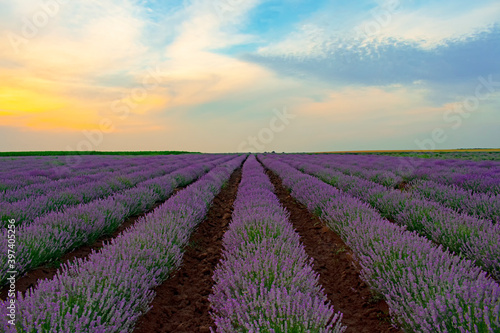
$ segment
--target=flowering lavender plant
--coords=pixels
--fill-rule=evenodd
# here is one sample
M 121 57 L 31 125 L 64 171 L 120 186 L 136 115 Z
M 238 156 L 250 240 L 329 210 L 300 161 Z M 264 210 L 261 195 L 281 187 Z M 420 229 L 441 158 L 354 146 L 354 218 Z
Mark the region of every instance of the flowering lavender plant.
M 500 225 L 488 220 L 483 220 L 464 214 L 459 213 L 438 203 L 408 193 L 395 190 L 355 176 L 346 175 L 339 171 L 324 167 L 320 164 L 311 164 L 301 157 L 280 157 L 280 159 L 301 170 L 315 176 L 347 193 L 368 203 L 379 210 L 383 216 L 413 231 L 417 231 L 422 235 L 437 243 L 444 245 L 450 250 L 460 255 L 470 259 L 498 280 L 500 280 Z
M 118 193 L 107 199 L 99 200 L 69 208 L 63 212 L 55 212 L 34 220 L 33 224 L 20 226 L 17 230 L 15 271 L 20 275 L 27 271 L 47 262 L 57 259 L 67 252 L 82 245 L 91 243 L 101 236 L 112 233 L 128 217 L 142 212 L 148 209 L 157 202 L 167 199 L 176 187 L 187 185 L 214 167 L 218 163 L 226 161 L 232 157 L 216 157 L 200 158 L 198 163 L 190 165 L 185 162 L 172 163 L 172 173 L 142 182 L 137 187 Z M 0 258 L 0 285 L 5 284 L 8 276 L 13 276 L 6 272 L 14 270 L 9 268 L 7 255 Z M 1 229 L 0 246 L 8 247 L 7 229 Z
M 321 181 L 315 177 L 305 174 L 285 163 L 279 161 L 277 157 L 259 156 L 262 162 L 281 177 L 285 186 L 291 189 L 291 195 L 315 212 L 335 231 L 339 234 L 356 255 L 356 259 L 362 267 L 361 276 L 373 289 L 381 293 L 388 303 L 394 322 L 407 332 L 500 332 L 500 286 L 483 271 L 477 267 L 470 261 L 454 255 L 415 233 L 382 218 L 377 211 L 365 203 Z
M 312 261 L 308 257 L 298 235 L 288 221 L 288 215 L 273 192 L 273 186 L 252 154 L 243 167 L 243 173 L 234 208 L 232 220 L 223 240 L 224 247 L 223 258 L 215 270 L 213 278 L 216 283 L 209 298 L 212 308 L 212 313 L 218 332 L 342 332 L 346 329 L 340 323 L 342 315 L 334 312 L 318 282 L 318 274 L 312 270 Z
M 151 289 L 160 284 L 175 269 L 181 264 L 183 250 L 193 230 L 206 214 L 209 204 L 231 174 L 241 163 L 244 156 L 232 157 L 229 161 L 221 164 L 192 184 L 172 197 L 159 207 L 107 244 L 98 252 L 94 252 L 86 259 L 79 259 L 67 265 L 52 279 L 41 281 L 35 289 L 30 289 L 24 297 L 19 293 L 16 301 L 18 313 L 14 326 L 7 323 L 7 307 L 4 301 L 0 306 L 0 332 L 129 332 L 140 315 L 147 311 L 155 293 Z

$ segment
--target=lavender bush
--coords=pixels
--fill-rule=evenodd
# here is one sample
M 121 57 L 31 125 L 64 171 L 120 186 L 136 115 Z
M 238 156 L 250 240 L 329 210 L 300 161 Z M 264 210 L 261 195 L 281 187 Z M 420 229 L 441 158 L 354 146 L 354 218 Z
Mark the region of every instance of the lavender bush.
M 29 270 L 47 262 L 57 259 L 67 252 L 82 245 L 91 243 L 101 236 L 112 232 L 117 229 L 126 218 L 149 209 L 155 203 L 168 198 L 176 187 L 187 185 L 220 163 L 229 160 L 231 156 L 219 158 L 215 157 L 201 158 L 199 162 L 192 165 L 185 163 L 174 164 L 177 169 L 164 176 L 151 179 L 142 183 L 138 187 L 116 194 L 108 199 L 95 201 L 68 209 L 64 212 L 55 212 L 35 220 L 31 225 L 18 227 L 16 241 L 16 263 L 15 270 L 18 276 Z M 7 281 L 9 267 L 7 257 L 0 257 L 0 285 L 4 285 Z M 0 246 L 7 248 L 7 229 L 1 230 Z
M 125 167 L 132 167 L 159 161 L 167 162 L 176 156 L 159 156 L 137 157 L 133 158 L 121 156 L 79 156 L 80 162 L 76 165 L 66 165 L 73 160 L 73 157 L 64 157 L 60 158 L 56 156 L 52 157 L 30 157 L 0 158 L 1 167 L 0 178 L 0 192 L 19 189 L 34 184 L 41 184 L 50 182 L 56 180 L 63 180 L 69 177 L 80 176 L 94 173 L 97 170 L 104 172 L 120 170 Z
M 252 154 L 243 167 L 243 175 L 234 206 L 232 221 L 223 239 L 224 248 L 223 258 L 214 272 L 215 285 L 209 299 L 212 309 L 212 313 L 218 332 L 342 332 L 346 329 L 340 323 L 342 315 L 334 312 L 318 282 L 318 274 L 312 270 L 312 259 L 308 258 L 296 232 L 288 221 L 288 215 L 273 192 L 273 186 Z
M 411 193 L 417 193 L 422 197 L 439 202 L 459 212 L 462 212 L 480 218 L 489 219 L 496 223 L 500 223 L 500 194 L 474 193 L 469 190 L 463 189 L 455 185 L 444 185 L 433 181 L 415 180 L 410 183 Z
M 470 189 L 465 189 L 454 184 L 446 185 L 435 181 L 416 178 L 405 185 L 405 190 L 410 192 L 414 197 L 433 200 L 453 209 L 479 218 L 489 219 L 495 222 L 500 221 L 500 194 L 476 192 Z M 312 158 L 308 156 L 307 161 L 316 163 L 322 166 L 335 169 L 349 175 L 360 177 L 391 188 L 401 186 L 404 182 L 402 177 L 397 175 L 390 171 L 384 169 L 384 165 L 380 166 L 380 169 L 375 169 L 373 164 L 360 164 L 353 160 L 351 164 L 347 163 L 342 159 L 336 159 L 333 163 L 331 156 L 316 156 Z M 482 170 L 489 170 L 484 167 L 481 167 Z M 466 177 L 469 175 L 461 175 Z
M 383 216 L 413 231 L 417 231 L 422 235 L 446 247 L 450 250 L 474 261 L 479 266 L 498 280 L 500 279 L 500 225 L 495 224 L 491 221 L 478 219 L 458 212 L 431 201 L 413 197 L 411 193 L 404 193 L 358 177 L 346 175 L 341 172 L 326 168 L 318 164 L 311 164 L 301 159 L 297 160 L 293 156 L 280 159 L 305 172 L 315 176 L 347 193 L 360 199 L 370 204 L 381 212 Z
M 154 296 L 152 289 L 169 276 L 182 262 L 182 252 L 193 230 L 206 214 L 212 200 L 233 171 L 241 164 L 244 156 L 239 156 L 217 167 L 185 189 L 179 192 L 132 227 L 106 245 L 98 252 L 94 252 L 85 260 L 80 259 L 65 266 L 53 279 L 41 281 L 36 288 L 29 291 L 24 297 L 19 293 L 16 302 L 18 313 L 14 327 L 8 323 L 6 302 L 2 302 L 0 313 L 0 332 L 115 332 L 129 332 L 140 315 L 148 311 L 150 303 Z
M 357 260 L 362 268 L 361 277 L 375 290 L 383 295 L 389 306 L 394 322 L 407 332 L 500 332 L 500 286 L 483 271 L 475 266 L 472 262 L 454 255 L 417 234 L 383 219 L 375 209 L 347 194 L 340 191 L 312 176 L 305 174 L 275 158 L 259 156 L 263 163 L 281 177 L 285 186 L 289 188 L 293 196 L 322 218 L 330 227 L 339 234 L 356 255 Z
M 114 178 L 121 181 L 120 177 L 126 176 L 138 171 L 145 170 L 155 166 L 169 165 L 184 161 L 189 162 L 195 156 L 174 156 L 169 158 L 155 159 L 144 159 L 141 164 L 133 161 L 124 160 L 119 164 L 115 164 L 111 166 L 107 164 L 99 163 L 99 167 L 91 166 L 81 172 L 75 171 L 69 176 L 64 178 L 53 180 L 50 179 L 40 183 L 33 184 L 16 189 L 0 192 L 0 201 L 10 202 L 14 202 L 27 199 L 31 197 L 45 195 L 54 190 L 60 191 L 80 185 L 101 180 L 110 180 Z
M 92 201 L 92 200 L 104 198 L 118 191 L 134 187 L 139 183 L 151 178 L 161 176 L 176 169 L 176 167 L 173 163 L 156 162 L 142 166 L 134 167 L 133 171 L 126 169 L 124 173 L 112 174 L 107 177 L 104 174 L 102 178 L 92 182 L 88 182 L 72 188 L 66 188 L 62 190 L 57 189 L 50 191 L 43 195 L 30 197 L 24 200 L 11 203 L 4 202 L 0 204 L 0 218 L 5 226 L 9 219 L 15 219 L 17 224 L 30 223 L 36 218 L 53 211 L 59 211 L 71 206 Z
M 333 154 L 326 156 L 315 156 L 332 163 L 336 166 L 341 167 L 347 172 L 363 172 L 367 169 L 382 174 L 391 174 L 407 182 L 417 179 L 430 180 L 447 185 L 455 185 L 475 193 L 479 192 L 491 194 L 500 194 L 500 163 L 491 161 L 481 161 L 481 162 L 458 160 L 447 160 L 425 159 L 406 157 L 378 156 L 370 155 L 342 155 Z

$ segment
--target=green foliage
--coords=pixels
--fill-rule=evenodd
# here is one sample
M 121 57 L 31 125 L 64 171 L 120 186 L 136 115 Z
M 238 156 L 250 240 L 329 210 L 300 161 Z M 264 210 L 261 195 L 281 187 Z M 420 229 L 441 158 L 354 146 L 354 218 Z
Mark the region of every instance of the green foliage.
M 59 268 L 63 262 L 58 259 L 56 259 L 52 261 L 47 264 L 48 267 L 53 268 Z
M 131 187 L 134 185 L 130 179 L 126 177 L 116 177 L 116 180 L 123 184 L 124 186 Z
M 341 247 L 332 250 L 332 251 L 334 255 L 338 255 L 346 252 L 347 250 L 348 249 L 344 246 L 339 246 Z
M 323 213 L 322 208 L 318 206 L 317 207 L 316 206 L 312 212 L 313 214 L 314 215 L 318 217 L 321 217 Z

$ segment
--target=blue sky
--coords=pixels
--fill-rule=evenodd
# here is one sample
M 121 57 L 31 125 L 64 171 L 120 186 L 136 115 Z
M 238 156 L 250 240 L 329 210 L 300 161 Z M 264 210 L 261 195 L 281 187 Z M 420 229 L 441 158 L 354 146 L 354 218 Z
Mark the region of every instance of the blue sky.
M 500 137 L 500 3 L 496 1 L 415 1 L 381 0 L 377 1 L 229 0 L 193 0 L 175 1 L 131 0 L 73 1 L 65 3 L 59 0 L 0 1 L 0 150 L 170 150 L 174 149 L 213 152 L 252 151 L 326 151 L 335 150 L 497 147 Z

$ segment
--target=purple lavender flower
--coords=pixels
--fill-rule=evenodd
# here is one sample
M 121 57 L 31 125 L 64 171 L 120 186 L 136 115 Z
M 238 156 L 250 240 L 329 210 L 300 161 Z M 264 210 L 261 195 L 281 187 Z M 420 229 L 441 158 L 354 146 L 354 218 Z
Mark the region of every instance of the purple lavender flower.
M 394 323 L 409 332 L 492 332 L 500 331 L 500 286 L 483 271 L 475 266 L 473 262 L 454 255 L 414 232 L 383 219 L 377 211 L 358 199 L 336 189 L 315 177 L 303 173 L 288 164 L 279 161 L 277 157 L 259 156 L 262 162 L 281 177 L 285 186 L 290 188 L 294 197 L 320 216 L 328 226 L 339 234 L 356 255 L 356 259 L 362 267 L 361 276 L 373 289 L 383 295 L 389 306 Z
M 41 281 L 37 287 L 28 291 L 24 297 L 19 293 L 16 301 L 18 314 L 16 318 L 16 329 L 7 323 L 7 307 L 4 301 L 0 306 L 0 332 L 23 331 L 90 332 L 126 332 L 131 330 L 138 317 L 149 310 L 149 304 L 155 295 L 151 289 L 160 284 L 175 269 L 181 264 L 183 248 L 187 243 L 191 233 L 205 215 L 208 209 L 206 202 L 211 202 L 224 183 L 235 169 L 242 163 L 244 156 L 228 156 L 207 174 L 172 197 L 133 226 L 107 244 L 98 252 L 94 252 L 85 260 L 80 259 L 66 265 L 53 279 Z
M 308 258 L 296 232 L 288 221 L 288 213 L 280 204 L 279 200 L 273 192 L 274 188 L 260 165 L 252 154 L 243 167 L 243 174 L 236 198 L 232 220 L 223 240 L 224 247 L 223 258 L 215 270 L 213 278 L 216 283 L 210 296 L 213 317 L 217 327 L 217 332 L 247 331 L 252 332 L 341 332 L 346 329 L 340 323 L 342 315 L 334 312 L 318 282 L 318 275 L 312 270 L 312 259 Z

